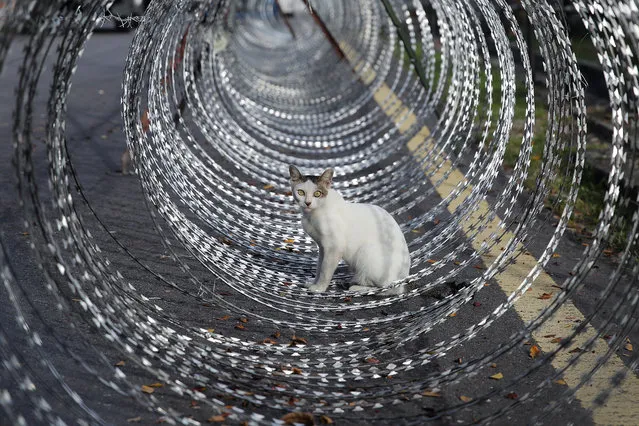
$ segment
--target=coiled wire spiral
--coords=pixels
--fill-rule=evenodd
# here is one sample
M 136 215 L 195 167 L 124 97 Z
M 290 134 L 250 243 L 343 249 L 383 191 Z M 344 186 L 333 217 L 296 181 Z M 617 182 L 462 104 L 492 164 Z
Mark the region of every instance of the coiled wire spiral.
M 86 201 L 66 138 L 67 102 L 74 74 L 88 39 L 105 14 L 108 0 L 76 4 L 61 1 L 8 3 L 1 18 L 0 67 L 18 30 L 38 15 L 37 26 L 25 44 L 13 112 L 14 167 L 26 226 L 47 284 L 39 290 L 55 301 L 56 312 L 39 312 L 36 295 L 20 285 L 7 252 L 0 258 L 4 299 L 38 361 L 13 347 L 7 325 L 1 324 L 2 377 L 0 405 L 10 421 L 110 423 L 82 394 L 43 347 L 51 344 L 81 367 L 73 373 L 95 381 L 104 392 L 128 397 L 171 422 L 193 423 L 224 411 L 227 421 L 271 424 L 288 411 L 304 411 L 345 421 L 422 423 L 429 420 L 493 421 L 536 404 L 551 384 L 582 364 L 589 366 L 554 402 L 536 410 L 535 419 L 542 421 L 575 396 L 637 329 L 637 213 L 631 216 L 625 251 L 607 278 L 591 314 L 530 364 L 469 400 L 433 404 L 426 396 L 458 388 L 517 351 L 584 287 L 615 228 L 622 225 L 618 211 L 632 202 L 629 181 L 634 158 L 637 80 L 637 8 L 634 2 L 574 1 L 601 60 L 611 99 L 614 147 L 604 208 L 592 241 L 570 265 L 572 273 L 547 303 L 507 337 L 443 370 L 455 350 L 493 333 L 528 293 L 559 246 L 571 216 L 579 188 L 586 150 L 586 106 L 584 86 L 561 15 L 546 1 L 521 1 L 522 15 L 503 0 L 434 1 L 364 0 L 310 2 L 311 10 L 284 21 L 266 1 L 153 1 L 132 38 L 123 77 L 121 111 L 126 137 L 150 215 L 139 224 L 156 232 L 172 267 L 157 268 L 127 247 L 127 239 L 105 226 L 98 207 Z M 290 163 L 311 174 L 332 166 L 336 171 L 335 187 L 349 200 L 379 204 L 394 215 L 407 235 L 412 261 L 411 275 L 402 283 L 409 291 L 399 296 L 359 295 L 339 287 L 352 277 L 345 267 L 338 268 L 335 287 L 325 294 L 309 294 L 302 285 L 313 276 L 317 253 L 290 201 L 287 170 Z M 515 265 L 528 255 L 532 243 L 539 261 L 524 263 L 518 281 L 477 320 L 454 318 L 494 282 L 507 281 Z M 46 174 L 33 163 L 33 118 L 39 108 L 37 93 L 46 59 L 54 58 L 46 104 Z M 149 396 L 102 350 L 106 346 L 171 391 L 173 397 Z M 536 114 L 538 102 L 548 110 L 541 169 L 534 191 L 523 190 L 530 171 L 534 137 L 541 131 Z M 501 168 L 513 126 L 517 97 L 525 99 L 523 131 L 515 167 L 506 175 Z M 531 26 L 544 70 L 546 99 L 538 97 L 522 22 Z M 603 404 L 611 391 L 638 362 L 631 353 L 626 366 L 596 393 L 595 404 Z M 202 325 L 202 318 L 220 318 L 225 313 L 242 320 L 236 327 L 219 320 L 215 332 Z M 561 215 L 551 224 L 542 209 L 552 190 Z M 606 335 L 614 335 L 596 361 L 585 360 L 590 350 Z M 551 361 L 566 355 L 575 343 L 581 347 L 557 370 L 543 370 Z M 526 380 L 533 385 L 517 398 L 496 398 Z M 187 417 L 182 407 L 187 400 L 205 408 L 200 416 Z M 431 295 L 463 277 L 463 286 L 437 297 Z M 581 337 L 595 317 L 598 325 L 586 342 Z M 140 272 L 136 278 L 120 272 L 125 265 Z M 57 319 L 71 315 L 61 331 Z

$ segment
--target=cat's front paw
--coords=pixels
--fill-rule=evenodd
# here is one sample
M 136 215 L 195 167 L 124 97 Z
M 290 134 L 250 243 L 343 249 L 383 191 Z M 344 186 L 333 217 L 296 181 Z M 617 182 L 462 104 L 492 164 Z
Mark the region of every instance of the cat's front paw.
M 328 285 L 326 284 L 312 284 L 307 286 L 307 289 L 312 292 L 316 293 L 320 293 L 325 292 L 328 287 Z

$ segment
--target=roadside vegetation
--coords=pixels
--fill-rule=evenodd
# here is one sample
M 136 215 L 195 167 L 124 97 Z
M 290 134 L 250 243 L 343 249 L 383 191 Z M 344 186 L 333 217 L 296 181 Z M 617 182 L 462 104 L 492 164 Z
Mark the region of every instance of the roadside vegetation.
M 580 236 L 586 238 L 591 237 L 599 221 L 599 217 L 604 207 L 605 194 L 608 188 L 606 173 L 586 161 L 584 167 L 580 186 L 572 217 L 567 226 Z M 535 101 L 535 123 L 530 166 L 524 184 L 525 190 L 532 191 L 536 188 L 538 178 L 542 169 L 543 153 L 548 125 L 548 111 L 545 99 L 538 95 Z M 517 81 L 513 125 L 506 148 L 502 165 L 506 173 L 513 169 L 519 157 L 523 135 L 526 112 L 526 93 L 523 81 Z M 632 215 L 636 206 L 621 206 L 615 215 L 619 222 L 613 228 L 606 254 L 624 249 L 630 229 Z M 552 179 L 549 194 L 544 204 L 556 216 L 561 214 L 567 202 L 563 198 L 567 193 L 572 181 L 572 174 L 566 174 L 565 170 L 560 172 Z M 577 57 L 592 62 L 597 60 L 596 52 L 588 39 L 580 38 L 572 43 Z M 490 132 L 494 132 L 501 104 L 501 79 L 493 78 L 493 100 Z M 605 153 L 612 148 L 609 142 L 595 138 L 588 141 L 587 150 Z M 436 69 L 432 85 L 437 85 L 441 76 L 441 57 L 438 52 L 435 57 Z M 396 46 L 394 54 L 398 58 L 402 57 L 404 69 L 410 68 L 411 64 L 407 54 L 401 55 L 401 46 Z M 567 149 L 562 154 L 561 163 L 565 164 L 574 159 L 575 152 Z M 480 99 L 486 100 L 485 75 L 483 72 L 480 76 Z M 481 121 L 485 119 L 487 105 L 484 103 L 479 106 L 478 116 Z M 423 55 L 421 44 L 415 47 L 416 58 L 421 62 Z M 498 76 L 498 67 L 494 67 L 493 74 Z M 449 75 L 445 87 L 449 87 L 451 78 Z

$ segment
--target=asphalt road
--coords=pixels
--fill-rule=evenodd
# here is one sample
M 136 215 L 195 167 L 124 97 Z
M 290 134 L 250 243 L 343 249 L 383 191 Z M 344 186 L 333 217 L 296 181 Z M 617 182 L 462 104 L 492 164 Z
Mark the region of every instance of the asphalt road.
M 76 204 L 85 224 L 111 263 L 139 293 L 161 308 L 164 315 L 186 328 L 213 328 L 218 333 L 253 341 L 267 337 L 274 331 L 270 325 L 249 321 L 244 331 L 234 328 L 239 313 L 200 303 L 191 297 L 157 280 L 149 269 L 181 284 L 184 274 L 170 258 L 152 224 L 137 177 L 119 175 L 119 158 L 125 146 L 120 113 L 120 98 L 123 67 L 131 34 L 103 33 L 93 35 L 80 62 L 69 99 L 67 126 L 67 139 L 71 158 L 82 193 L 76 190 Z M 20 304 L 31 327 L 42 336 L 41 346 L 35 347 L 27 341 L 4 288 L 0 293 L 0 321 L 14 351 L 23 357 L 23 365 L 28 365 L 38 391 L 45 395 L 53 410 L 70 423 L 77 417 L 87 418 L 53 374 L 52 368 L 82 400 L 82 404 L 95 413 L 94 421 L 100 419 L 109 424 L 153 424 L 162 420 L 162 413 L 148 409 L 145 402 L 154 397 L 162 407 L 170 407 L 182 417 L 204 421 L 217 413 L 212 408 L 175 394 L 167 387 L 157 387 L 152 396 L 138 391 L 140 385 L 162 382 L 143 366 L 128 362 L 118 368 L 134 386 L 119 393 L 102 382 L 116 378 L 115 363 L 128 359 L 122 347 L 111 343 L 92 324 L 73 299 L 64 301 L 72 305 L 72 315 L 57 309 L 58 300 L 46 289 L 47 282 L 30 247 L 32 235 L 25 235 L 21 208 L 18 203 L 11 163 L 12 149 L 10 129 L 12 102 L 1 102 L 0 110 L 0 230 L 10 263 L 20 285 Z M 530 342 L 501 357 L 496 366 L 441 389 L 441 397 L 419 399 L 341 420 L 337 424 L 366 424 L 374 420 L 389 424 L 410 422 L 412 417 L 459 404 L 460 396 L 474 397 L 492 389 L 497 381 L 488 377 L 500 371 L 508 381 L 535 363 L 529 356 Z M 516 312 L 510 311 L 493 324 L 486 332 L 415 373 L 443 372 L 455 366 L 458 359 L 468 360 L 493 348 L 525 325 Z M 460 332 L 481 319 L 507 298 L 497 286 L 489 285 L 453 319 L 438 327 L 421 340 L 410 342 L 401 349 L 413 354 L 424 346 Z M 531 417 L 549 403 L 563 398 L 564 384 L 549 383 L 540 396 L 526 402 L 493 423 L 507 425 L 528 424 Z M 497 393 L 490 401 L 453 411 L 435 422 L 439 424 L 468 424 L 512 401 Z M 604 259 L 591 278 L 592 284 L 576 296 L 575 303 L 586 315 L 592 309 L 603 280 L 614 266 L 615 258 Z M 575 401 L 555 411 L 545 424 L 593 424 L 591 413 Z M 536 387 L 555 372 L 551 365 L 544 365 L 513 385 L 511 391 L 520 396 L 536 391 Z M 0 79 L 0 88 L 15 85 L 22 39 L 18 39 Z M 211 393 L 207 397 L 220 399 L 230 407 L 236 405 L 258 413 L 280 417 L 287 411 L 260 407 Z M 43 141 L 37 141 L 33 156 L 39 170 L 39 185 L 46 186 L 46 150 Z M 580 236 L 568 236 L 562 241 L 561 256 L 578 258 L 583 248 Z M 249 312 L 264 309 L 226 288 L 217 288 L 217 293 L 242 306 Z M 30 402 L 17 399 L 14 407 L 23 412 L 31 424 L 43 424 L 33 413 Z M 558 259 L 547 271 L 559 281 L 569 273 Z M 194 274 L 204 281 L 211 280 L 209 273 L 195 262 L 190 262 Z M 386 378 L 388 388 L 400 388 L 413 377 Z M 18 384 L 4 373 L 0 387 L 9 382 L 8 389 L 17 389 Z M 34 127 L 41 134 L 44 119 L 38 110 Z M 400 309 L 417 309 L 420 303 L 429 303 L 428 296 Z M 539 233 L 551 231 L 552 217 L 539 229 Z M 322 336 L 306 336 L 311 344 L 322 341 Z M 470 271 L 467 276 L 458 277 L 458 285 L 474 277 Z M 46 98 L 47 81 L 41 84 L 41 97 Z M 541 250 L 532 243 L 528 249 L 534 254 Z M 187 258 L 189 253 L 178 248 L 178 254 Z M 267 382 L 256 379 L 256 387 Z M 51 365 L 42 362 L 44 353 Z M 129 253 L 122 251 L 119 244 L 127 248 Z M 285 336 L 292 330 L 280 330 Z M 133 258 L 149 268 L 142 268 Z M 227 313 L 232 319 L 222 320 Z

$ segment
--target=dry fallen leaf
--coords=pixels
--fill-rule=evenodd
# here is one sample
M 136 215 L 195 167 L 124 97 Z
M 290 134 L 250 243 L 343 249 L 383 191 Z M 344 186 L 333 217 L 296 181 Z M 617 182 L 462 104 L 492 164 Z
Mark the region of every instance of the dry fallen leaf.
M 518 397 L 517 393 L 513 392 L 511 392 L 506 395 L 506 398 L 510 399 L 514 399 L 513 400 L 518 398 Z
M 120 361 L 116 363 L 115 366 L 116 366 L 120 367 L 125 365 L 125 361 Z
M 457 316 L 457 312 L 454 312 L 448 315 L 450 317 L 455 317 Z
M 421 393 L 423 394 L 421 395 L 428 397 L 441 397 L 441 393 L 432 391 L 425 391 Z
M 239 321 L 243 323 L 248 323 L 249 319 L 245 317 L 241 317 L 240 319 L 239 317 Z
M 142 392 L 149 394 L 152 394 L 155 390 L 154 388 L 146 385 L 142 385 L 141 388 Z
M 302 370 L 300 368 L 294 367 L 293 366 L 292 372 L 293 370 L 293 374 L 297 374 L 300 375 L 302 374 Z
M 495 363 L 493 363 L 489 366 L 492 368 L 497 368 L 497 364 Z
M 304 412 L 294 412 L 287 414 L 281 418 L 287 425 L 291 425 L 295 423 L 300 423 L 306 426 L 314 426 L 315 422 L 312 414 Z
M 291 244 L 295 242 L 295 240 L 293 239 L 286 239 L 285 238 L 284 243 Z
M 142 418 L 141 416 L 137 416 L 137 417 L 127 419 L 126 421 L 129 423 L 134 423 L 141 422 Z
M 552 293 L 544 293 L 538 297 L 539 299 L 543 300 L 547 300 L 551 298 L 552 297 Z
M 433 221 L 435 225 L 438 225 L 440 223 L 440 219 L 436 219 L 438 218 L 434 219 L 434 221 Z
M 625 344 L 624 348 L 629 351 L 633 351 L 633 345 L 630 343 L 626 343 L 626 346 Z
M 266 184 L 268 185 L 264 185 L 263 188 L 263 189 L 268 190 L 274 189 L 274 186 L 271 184 Z
M 462 395 L 459 398 L 460 400 L 464 402 L 468 402 L 472 401 L 472 398 Z
M 473 265 L 473 268 L 482 270 L 485 269 L 482 265 Z
M 320 418 L 321 423 L 324 424 L 333 424 L 334 422 L 331 418 L 325 415 L 322 415 Z
M 554 258 L 560 258 L 561 256 L 561 255 L 557 253 L 553 253 L 552 256 Z
M 301 344 L 307 345 L 308 343 L 306 339 L 304 338 L 298 337 L 295 335 L 294 334 L 291 338 L 291 342 L 290 345 Z
M 153 388 L 158 388 L 163 387 L 163 384 L 158 382 L 148 385 L 149 386 Z
M 214 331 L 216 330 L 212 328 L 208 328 L 207 331 L 207 332 L 212 333 L 216 332 Z
M 274 340 L 270 338 L 267 338 L 263 340 L 260 342 L 263 344 L 276 344 L 278 343 Z
M 210 423 L 211 423 L 218 422 L 216 423 L 224 422 L 226 419 L 226 417 L 222 415 L 211 416 L 207 421 Z
M 562 379 L 558 379 L 553 382 L 559 385 L 567 385 L 566 381 Z
M 541 353 L 541 352 L 540 348 L 536 345 L 532 345 L 529 351 L 529 356 L 534 359 L 535 358 Z
M 236 329 L 244 330 L 245 328 L 245 326 L 244 325 L 240 323 L 241 324 L 236 324 L 235 326 L 235 330 Z
M 428 259 L 427 262 L 433 264 L 437 263 L 437 260 L 432 259 Z
M 141 122 L 143 130 L 145 133 L 148 132 L 150 124 L 150 121 L 148 117 L 148 109 L 147 111 L 146 109 L 141 118 Z
M 225 321 L 229 319 L 230 317 L 230 315 L 226 315 L 224 316 L 216 319 L 220 320 L 224 320 Z
M 502 373 L 501 372 L 490 376 L 490 378 L 496 380 L 500 380 L 504 377 Z
M 560 343 L 562 339 L 561 337 L 555 337 L 557 338 L 554 338 L 549 342 L 554 343 Z
M 280 331 L 275 331 L 271 336 L 276 339 L 280 337 L 281 335 Z
M 575 348 L 569 351 L 569 353 L 578 353 L 584 351 L 580 348 L 578 347 L 576 348 Z
M 367 358 L 366 357 L 366 362 L 372 364 L 378 364 L 381 362 L 378 359 L 371 357 Z

